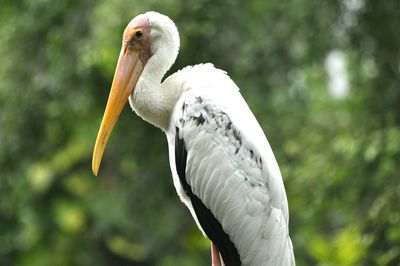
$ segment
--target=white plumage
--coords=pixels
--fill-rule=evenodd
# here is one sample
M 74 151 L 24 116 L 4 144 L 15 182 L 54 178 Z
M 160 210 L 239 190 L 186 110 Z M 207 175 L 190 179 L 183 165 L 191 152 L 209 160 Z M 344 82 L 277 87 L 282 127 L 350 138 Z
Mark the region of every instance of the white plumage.
M 179 47 L 179 35 L 173 22 L 167 17 L 154 12 L 148 12 L 132 20 L 126 31 L 131 28 L 143 30 L 147 23 L 149 27 L 150 56 L 146 62 L 142 61 L 144 67 L 130 96 L 129 101 L 134 111 L 145 120 L 161 128 L 166 134 L 168 140 L 170 164 L 175 187 L 179 196 L 189 209 L 201 231 L 211 239 L 221 239 L 222 233 L 227 235 L 223 243 L 231 242 L 235 248 L 217 246 L 226 263 L 257 266 L 264 265 L 295 265 L 294 256 L 288 229 L 289 216 L 286 195 L 280 171 L 272 150 L 260 126 L 240 94 L 239 89 L 224 71 L 216 69 L 212 64 L 203 64 L 185 68 L 170 76 L 161 84 L 162 78 L 175 60 Z M 227 257 L 236 252 L 240 258 L 240 263 Z M 210 225 L 218 222 L 224 232 L 219 231 Z M 200 217 L 204 212 L 206 217 Z
M 241 96 L 237 87 L 223 71 L 216 69 L 210 64 L 187 67 L 171 77 L 165 85 L 174 84 L 186 80 L 184 92 L 175 106 L 171 119 L 171 123 L 166 132 L 169 146 L 170 165 L 174 179 L 174 184 L 182 200 L 191 210 L 192 215 L 197 220 L 189 199 L 185 194 L 181 187 L 175 166 L 175 127 L 179 128 L 179 134 L 185 141 L 188 154 L 186 170 L 186 178 L 195 193 L 212 212 L 220 222 L 238 249 L 243 265 L 294 265 L 292 246 L 288 231 L 288 211 L 286 195 L 279 169 L 269 144 L 255 118 Z M 197 120 L 203 116 L 204 122 L 200 125 Z M 200 229 L 201 225 L 197 222 Z

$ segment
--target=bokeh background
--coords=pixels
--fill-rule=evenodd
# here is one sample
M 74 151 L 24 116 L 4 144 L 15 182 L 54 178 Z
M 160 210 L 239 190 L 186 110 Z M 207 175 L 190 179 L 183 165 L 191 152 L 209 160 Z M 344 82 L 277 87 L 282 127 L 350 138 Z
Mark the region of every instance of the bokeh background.
M 210 264 L 209 244 L 196 228 L 188 211 L 175 194 L 169 169 L 166 140 L 162 132 L 141 120 L 126 106 L 109 142 L 98 178 L 91 173 L 92 150 L 109 91 L 124 28 L 131 18 L 150 9 L 169 15 L 176 22 L 181 35 L 181 53 L 171 72 L 191 64 L 210 62 L 227 71 L 238 85 L 269 138 L 284 177 L 290 208 L 290 230 L 298 265 L 400 265 L 400 0 L 340 0 L 335 1 L 281 0 L 218 1 L 212 0 L 143 0 L 97 1 L 2 0 L 0 10 L 0 265 L 38 266 L 47 265 L 118 265 L 197 266 Z

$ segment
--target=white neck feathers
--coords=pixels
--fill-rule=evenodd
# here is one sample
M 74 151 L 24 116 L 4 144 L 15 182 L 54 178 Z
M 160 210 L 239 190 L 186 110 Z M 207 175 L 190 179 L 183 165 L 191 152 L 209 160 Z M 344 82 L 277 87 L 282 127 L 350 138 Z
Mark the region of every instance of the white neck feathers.
M 135 112 L 145 120 L 164 130 L 168 127 L 170 116 L 173 108 L 180 94 L 179 87 L 167 87 L 162 85 L 161 81 L 163 77 L 175 61 L 178 54 L 179 46 L 179 35 L 175 24 L 167 17 L 155 12 L 148 12 L 145 14 L 149 17 L 150 27 L 150 38 L 151 56 L 146 64 L 140 77 L 132 94 L 129 98 L 130 105 Z

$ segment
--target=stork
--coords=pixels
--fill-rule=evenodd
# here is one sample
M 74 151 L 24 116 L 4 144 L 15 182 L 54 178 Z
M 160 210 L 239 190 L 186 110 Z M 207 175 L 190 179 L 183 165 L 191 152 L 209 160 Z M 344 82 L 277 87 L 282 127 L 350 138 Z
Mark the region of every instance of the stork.
M 287 198 L 279 167 L 269 144 L 259 124 L 241 95 L 238 88 L 225 72 L 208 63 L 186 67 L 168 77 L 162 82 L 163 77 L 176 60 L 180 44 L 178 31 L 173 21 L 167 16 L 151 11 L 137 16 L 128 24 L 123 34 L 122 45 L 110 93 L 95 145 L 92 162 L 93 173 L 97 175 L 102 157 L 111 132 L 124 106 L 128 100 L 134 112 L 145 120 L 164 131 L 168 142 L 170 166 L 176 191 L 182 201 L 189 209 L 199 229 L 211 242 L 211 254 L 212 264 L 232 266 L 241 265 L 257 266 L 268 265 L 295 265 L 293 250 L 288 228 L 289 218 Z

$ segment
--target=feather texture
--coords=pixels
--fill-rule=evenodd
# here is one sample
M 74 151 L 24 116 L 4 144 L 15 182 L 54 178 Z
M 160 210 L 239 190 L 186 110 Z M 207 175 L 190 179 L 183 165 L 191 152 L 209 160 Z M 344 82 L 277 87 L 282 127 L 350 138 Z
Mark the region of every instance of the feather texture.
M 237 249 L 229 238 L 229 237 L 223 229 L 220 222 L 215 217 L 208 207 L 206 207 L 203 202 L 194 192 L 192 188 L 187 182 L 185 170 L 186 169 L 187 153 L 185 142 L 179 136 L 179 129 L 176 127 L 175 144 L 175 160 L 177 173 L 184 191 L 189 197 L 195 214 L 202 228 L 210 239 L 217 245 L 226 265 L 235 266 L 240 266 L 241 264 L 239 255 Z
M 295 265 L 291 241 L 288 232 L 288 209 L 286 196 L 279 168 L 267 140 L 253 115 L 242 98 L 237 87 L 225 73 L 208 64 L 184 69 L 165 82 L 185 80 L 185 87 L 172 115 L 170 126 L 166 133 L 169 141 L 171 168 L 175 179 L 174 183 L 181 198 L 189 208 L 200 229 L 207 234 L 204 224 L 197 215 L 196 207 L 199 203 L 194 203 L 190 192 L 212 213 L 239 252 L 241 265 Z M 182 163 L 175 163 L 176 151 L 176 137 L 185 143 L 185 164 L 183 170 Z M 179 180 L 183 176 L 191 192 L 186 191 Z M 192 79 L 185 79 L 188 74 Z M 207 235 L 211 240 L 213 236 Z

